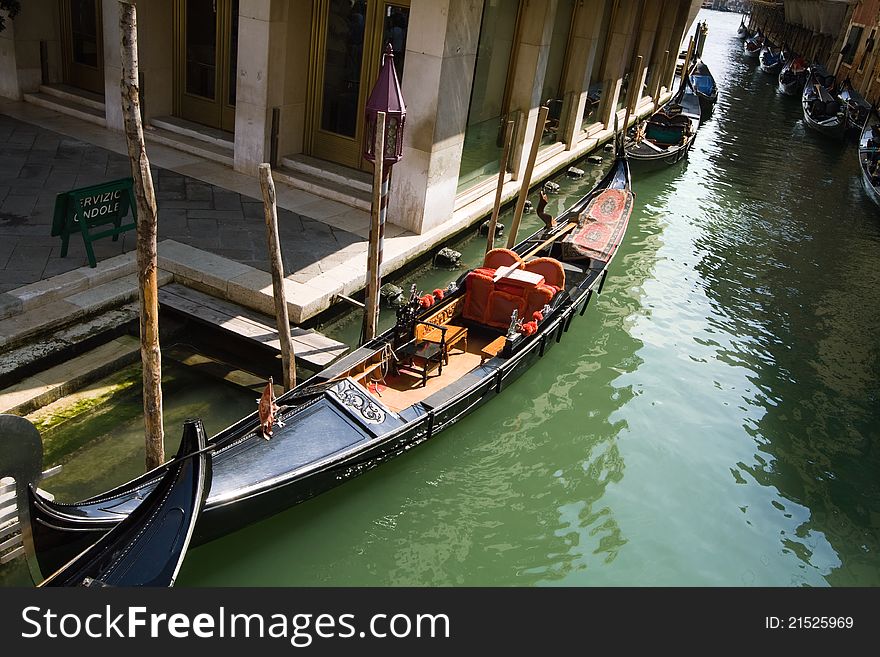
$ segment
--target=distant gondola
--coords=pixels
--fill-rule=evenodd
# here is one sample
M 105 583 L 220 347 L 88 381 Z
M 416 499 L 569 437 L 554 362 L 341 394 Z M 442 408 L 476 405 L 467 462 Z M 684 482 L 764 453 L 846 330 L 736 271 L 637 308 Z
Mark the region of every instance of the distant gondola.
M 863 186 L 868 196 L 876 205 L 880 206 L 880 117 L 872 108 L 862 128 L 859 143 L 858 153 L 860 170 Z
M 783 50 L 775 47 L 767 41 L 761 50 L 759 56 L 759 68 L 766 73 L 775 74 L 780 70 L 783 64 Z
M 833 87 L 833 76 L 828 75 L 821 67 L 811 66 L 808 70 L 808 77 L 804 86 L 802 102 L 804 121 L 809 127 L 828 135 L 835 136 L 842 135 L 845 127 L 844 105 L 828 90 Z
M 485 403 L 511 404 L 505 389 L 561 342 L 569 347 L 568 359 L 577 358 L 584 346 L 575 340 L 564 340 L 570 325 L 601 289 L 624 236 L 633 205 L 630 169 L 620 134 L 614 159 L 606 175 L 588 192 L 557 217 L 555 226 L 539 229 L 512 247 L 488 250 L 481 266 L 463 273 L 447 287 L 419 294 L 415 288 L 397 312 L 395 325 L 277 398 L 277 414 L 268 428 L 257 410 L 211 438 L 213 475 L 208 496 L 192 537 L 195 546 L 271 516 L 365 473 L 435 437 Z M 156 469 L 114 489 L 74 504 L 59 504 L 35 495 L 30 522 L 34 536 L 24 552 L 45 572 L 52 572 L 113 528 L 140 505 L 163 475 Z M 5 442 L 0 424 L 0 447 Z
M 737 30 L 737 37 L 742 40 L 744 40 L 749 37 L 749 31 L 745 23 L 744 16 L 741 21 L 740 25 Z
M 754 35 L 746 39 L 743 44 L 743 50 L 746 57 L 757 59 L 764 45 L 765 38 L 759 30 Z
M 841 84 L 841 90 L 838 96 L 839 100 L 843 103 L 845 111 L 847 129 L 860 132 L 863 128 L 871 111 L 871 105 L 853 87 L 849 79 L 845 79 Z
M 695 64 L 691 71 L 690 77 L 691 83 L 700 103 L 701 113 L 701 118 L 707 116 L 712 110 L 718 98 L 718 91 L 716 83 L 707 65 L 702 60 L 697 59 Z
M 779 74 L 778 83 L 778 88 L 781 93 L 788 95 L 797 95 L 802 94 L 803 89 L 807 76 L 807 62 L 803 57 L 797 56 L 791 56 L 784 64 Z
M 626 151 L 629 158 L 632 162 L 673 164 L 684 158 L 691 147 L 701 120 L 700 100 L 689 82 L 685 81 L 677 94 L 649 118 L 636 126 L 633 137 L 627 142 Z

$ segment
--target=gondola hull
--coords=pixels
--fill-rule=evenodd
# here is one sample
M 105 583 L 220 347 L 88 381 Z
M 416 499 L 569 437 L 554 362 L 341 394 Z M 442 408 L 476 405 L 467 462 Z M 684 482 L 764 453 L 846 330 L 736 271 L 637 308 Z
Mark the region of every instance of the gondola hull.
M 120 587 L 168 587 L 173 585 L 189 545 L 199 513 L 207 495 L 211 480 L 210 457 L 205 450 L 206 442 L 201 421 L 191 420 L 185 423 L 184 434 L 177 456 L 166 467 L 166 473 L 138 506 L 115 526 L 77 556 L 40 583 L 39 587 L 109 586 Z M 28 493 L 33 498 L 36 494 L 31 486 Z
M 795 74 L 783 76 L 784 71 L 781 71 L 778 83 L 778 88 L 780 92 L 786 95 L 795 96 L 802 94 L 806 76 L 806 74 Z
M 811 68 L 802 92 L 802 107 L 804 123 L 813 130 L 832 137 L 842 137 L 846 126 L 846 122 L 844 109 L 840 101 L 832 97 L 820 80 L 827 83 L 829 76 L 818 74 Z
M 693 67 L 691 75 L 691 85 L 698 98 L 701 112 L 701 120 L 704 120 L 713 110 L 718 98 L 718 89 L 714 79 L 708 67 L 702 61 L 698 60 Z
M 781 69 L 783 64 L 782 53 L 780 52 L 773 52 L 769 47 L 765 46 L 760 52 L 759 59 L 759 68 L 764 72 L 770 74 L 777 74 Z
M 628 141 L 626 148 L 627 156 L 632 164 L 641 168 L 654 167 L 674 164 L 686 158 L 693 143 L 702 118 L 701 102 L 691 86 L 687 84 L 678 97 L 669 101 L 658 113 L 665 113 L 672 106 L 680 105 L 680 115 L 686 118 L 688 122 L 688 131 L 679 142 L 671 144 L 656 143 L 650 139 L 650 124 L 654 116 L 648 121 L 644 138 L 638 139 L 634 138 Z
M 752 37 L 743 42 L 743 53 L 747 58 L 757 60 L 759 57 L 762 47 L 763 39 L 757 39 Z
M 880 209 L 880 175 L 872 177 L 870 171 L 872 169 L 880 174 L 880 165 L 875 164 L 880 160 L 880 117 L 872 110 L 861 129 L 858 148 L 859 168 L 862 185 L 868 198 Z
M 432 438 L 501 393 L 515 379 L 562 340 L 575 315 L 582 314 L 594 293 L 600 291 L 617 246 L 606 259 L 595 260 L 578 274 L 568 271 L 565 288 L 554 295 L 534 335 L 508 334 L 503 352 L 486 360 L 447 386 L 415 404 L 394 412 L 348 376 L 354 364 L 383 353 L 394 336 L 392 328 L 277 399 L 278 405 L 290 407 L 279 415 L 284 428 L 276 428 L 270 441 L 259 435 L 259 419 L 256 412 L 213 437 L 213 484 L 194 531 L 193 545 L 201 544 L 277 513 L 366 472 Z M 36 498 L 30 509 L 35 558 L 43 572 L 52 572 L 84 543 L 94 542 L 134 510 L 159 479 L 155 471 L 108 492 L 70 506 Z M 550 239 L 564 227 L 606 189 L 630 190 L 629 164 L 621 148 L 612 169 L 592 190 L 562 215 Z M 540 230 L 513 248 L 521 254 L 546 241 L 549 233 Z M 466 273 L 440 307 L 451 307 L 464 292 Z

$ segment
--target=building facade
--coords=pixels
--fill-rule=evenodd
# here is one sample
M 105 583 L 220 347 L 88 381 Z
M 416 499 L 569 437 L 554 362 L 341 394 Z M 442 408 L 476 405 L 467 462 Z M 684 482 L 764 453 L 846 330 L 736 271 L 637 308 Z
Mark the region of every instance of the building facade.
M 363 108 L 377 74 L 384 45 L 391 42 L 407 108 L 404 156 L 393 172 L 389 221 L 420 234 L 461 212 L 475 219 L 492 207 L 506 121 L 514 121 L 512 153 L 507 173 L 506 198 L 515 194 L 537 126 L 539 107 L 549 106 L 549 119 L 542 132 L 538 163 L 544 172 L 562 168 L 609 138 L 616 118 L 621 122 L 627 107 L 642 116 L 668 97 L 681 42 L 702 4 L 694 0 L 153 0 L 138 2 L 139 63 L 143 110 L 148 139 L 194 151 L 256 177 L 258 164 L 271 161 L 277 177 L 294 186 L 365 209 L 369 208 L 371 167 L 362 157 Z M 52 107 L 121 132 L 119 7 L 117 0 L 28 0 L 0 36 L 0 95 Z

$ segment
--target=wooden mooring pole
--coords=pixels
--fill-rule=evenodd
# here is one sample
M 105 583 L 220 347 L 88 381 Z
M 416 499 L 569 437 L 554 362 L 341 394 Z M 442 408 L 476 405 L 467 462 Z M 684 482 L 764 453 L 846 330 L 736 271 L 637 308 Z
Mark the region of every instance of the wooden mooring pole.
M 505 127 L 503 149 L 499 166 L 499 171 L 495 197 L 492 214 L 489 223 L 486 250 L 487 254 L 494 246 L 495 231 L 500 210 L 501 200 L 512 138 L 514 121 L 508 120 Z
M 541 106 L 539 112 L 532 144 L 525 171 L 522 178 L 522 182 L 517 202 L 512 220 L 507 242 L 507 248 L 512 248 L 516 243 L 516 238 L 520 222 L 528 194 L 530 182 L 535 161 L 542 137 L 544 128 L 549 111 L 548 106 Z
M 148 471 L 165 462 L 161 376 L 161 359 L 158 322 L 157 215 L 157 206 L 149 162 L 146 152 L 141 119 L 138 78 L 137 19 L 135 6 L 129 2 L 120 1 L 121 61 L 122 65 L 121 96 L 125 135 L 134 183 L 137 211 L 136 240 L 137 248 L 136 253 L 140 308 L 140 328 L 145 434 L 145 464 Z
M 373 152 L 375 153 L 371 211 L 371 222 L 369 234 L 367 272 L 362 345 L 375 337 L 378 325 L 380 292 L 380 271 L 382 259 L 382 245 L 384 234 L 384 209 L 383 204 L 387 204 L 387 193 L 388 177 L 384 169 L 383 155 L 386 112 L 378 111 L 376 121 L 376 133 Z
M 290 390 L 296 386 L 295 357 L 290 328 L 289 317 L 284 288 L 284 270 L 278 233 L 276 194 L 270 163 L 261 163 L 258 168 L 264 206 L 264 214 L 266 226 L 267 246 L 271 270 L 276 320 L 281 349 L 283 373 L 283 384 L 285 391 Z

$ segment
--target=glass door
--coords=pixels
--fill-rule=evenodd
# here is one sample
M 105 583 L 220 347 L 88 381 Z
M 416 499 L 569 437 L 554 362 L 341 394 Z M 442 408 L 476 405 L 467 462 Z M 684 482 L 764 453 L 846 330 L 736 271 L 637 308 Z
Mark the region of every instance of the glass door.
M 104 80 L 101 0 L 61 0 L 62 45 L 64 80 L 69 85 L 99 94 L 104 95 Z
M 178 116 L 204 125 L 233 132 L 235 119 L 237 51 L 238 31 L 238 0 L 176 0 L 175 9 L 176 79 L 175 112 Z
M 394 50 L 398 78 L 402 81 L 404 67 L 409 9 L 409 0 L 318 0 L 315 35 L 318 44 L 316 57 L 312 64 L 316 92 L 311 97 L 310 150 L 312 155 L 351 167 L 372 170 L 371 164 L 362 160 L 363 109 L 368 95 L 377 77 L 384 45 L 390 42 Z

